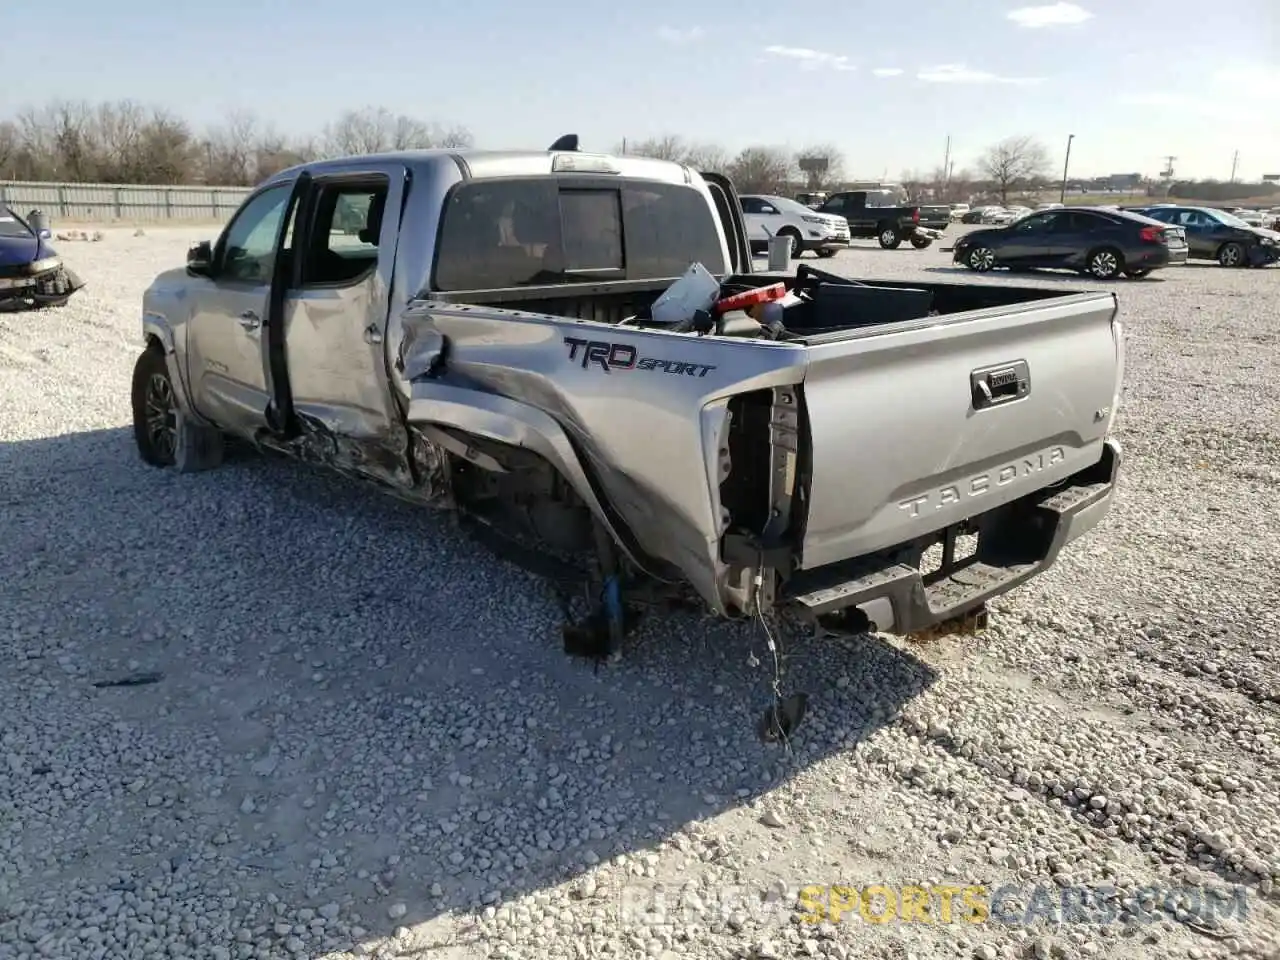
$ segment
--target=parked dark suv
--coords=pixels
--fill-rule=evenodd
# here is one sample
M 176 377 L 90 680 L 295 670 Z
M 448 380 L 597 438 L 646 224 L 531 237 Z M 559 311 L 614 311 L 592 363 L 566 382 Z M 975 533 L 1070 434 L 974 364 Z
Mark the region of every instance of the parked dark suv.
M 1190 259 L 1216 260 L 1222 267 L 1235 268 L 1249 266 L 1260 267 L 1280 261 L 1280 235 L 1277 231 L 1253 226 L 1229 213 L 1215 208 L 1161 205 L 1150 207 L 1125 207 L 1125 209 L 1159 221 L 1181 227 L 1187 236 Z
M 956 241 L 953 260 L 981 273 L 1002 266 L 1010 269 L 1051 268 L 1071 269 L 1101 279 L 1112 279 L 1122 274 L 1137 279 L 1167 265 L 1185 262 L 1188 253 L 1183 230 L 1134 213 L 1106 209 L 1077 207 L 1033 213 L 1003 227 L 974 230 Z

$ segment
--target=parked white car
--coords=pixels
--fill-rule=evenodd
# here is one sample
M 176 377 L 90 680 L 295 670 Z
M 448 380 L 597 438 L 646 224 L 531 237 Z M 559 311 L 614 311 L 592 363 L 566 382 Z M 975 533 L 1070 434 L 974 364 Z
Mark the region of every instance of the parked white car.
M 950 217 L 953 222 L 960 221 L 966 213 L 970 211 L 970 204 L 966 203 L 954 203 L 950 205 L 951 212 Z
M 833 214 L 820 213 L 792 199 L 770 195 L 739 195 L 748 237 L 753 251 L 767 249 L 769 238 L 782 234 L 791 238 L 791 256 L 798 259 L 804 251 L 812 250 L 820 257 L 832 257 L 838 250 L 848 247 L 850 240 L 850 228 L 845 217 Z

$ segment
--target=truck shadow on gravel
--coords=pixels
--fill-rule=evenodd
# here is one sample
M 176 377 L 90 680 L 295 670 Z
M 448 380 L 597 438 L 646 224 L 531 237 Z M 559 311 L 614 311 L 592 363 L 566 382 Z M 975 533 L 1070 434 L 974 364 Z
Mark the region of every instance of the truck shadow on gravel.
M 125 737 L 127 749 L 104 751 L 96 782 L 113 792 L 122 813 L 95 843 L 97 866 L 78 861 L 61 882 L 91 882 L 78 874 L 131 873 L 140 885 L 154 876 L 212 892 L 234 881 L 247 901 L 272 892 L 292 907 L 334 910 L 367 938 L 554 887 L 621 853 L 643 874 L 641 854 L 696 822 L 731 812 L 765 846 L 774 834 L 747 805 L 764 792 L 872 735 L 937 678 L 925 663 L 874 636 L 781 645 L 781 691 L 809 693 L 809 711 L 789 751 L 759 741 L 756 724 L 772 698 L 775 665 L 758 630 L 682 615 L 644 623 L 621 663 L 599 669 L 567 658 L 561 648 L 559 611 L 546 587 L 461 536 L 446 519 L 313 467 L 252 455 L 236 457 L 216 471 L 184 476 L 143 466 L 126 428 L 0 445 L 5 550 L 0 557 L 0 608 L 14 611 L 15 629 L 0 639 L 4 661 L 20 666 L 1 687 L 19 711 L 35 677 L 56 686 L 39 709 L 102 712 L 94 737 Z M 27 802 L 41 804 L 40 777 Z M 135 685 L 92 687 L 133 678 Z M 689 855 L 715 858 L 709 846 Z

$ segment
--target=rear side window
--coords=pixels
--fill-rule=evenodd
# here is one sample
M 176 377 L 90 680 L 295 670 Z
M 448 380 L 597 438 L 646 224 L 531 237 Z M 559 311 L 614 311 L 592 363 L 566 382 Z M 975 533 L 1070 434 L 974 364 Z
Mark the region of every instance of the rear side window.
M 439 291 L 460 291 L 599 280 L 644 280 L 676 278 L 697 260 L 713 273 L 728 273 L 714 209 L 700 192 L 687 186 L 639 181 L 589 181 L 541 177 L 537 178 L 475 181 L 458 186 L 447 199 L 438 239 L 433 286 Z

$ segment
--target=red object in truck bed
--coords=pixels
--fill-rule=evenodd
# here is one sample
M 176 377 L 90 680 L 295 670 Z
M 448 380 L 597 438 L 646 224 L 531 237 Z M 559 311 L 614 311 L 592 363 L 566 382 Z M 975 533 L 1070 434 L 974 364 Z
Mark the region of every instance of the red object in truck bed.
M 785 283 L 774 284 L 742 292 L 720 300 L 715 303 L 713 308 L 714 312 L 720 314 L 734 310 L 746 310 L 753 306 L 768 302 L 779 300 L 785 297 L 787 292 Z

